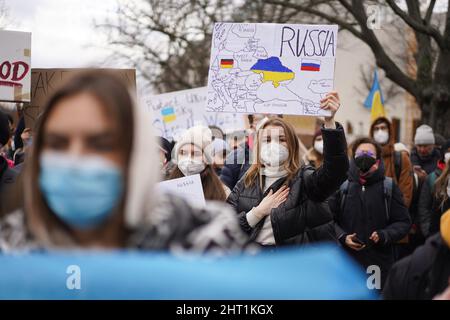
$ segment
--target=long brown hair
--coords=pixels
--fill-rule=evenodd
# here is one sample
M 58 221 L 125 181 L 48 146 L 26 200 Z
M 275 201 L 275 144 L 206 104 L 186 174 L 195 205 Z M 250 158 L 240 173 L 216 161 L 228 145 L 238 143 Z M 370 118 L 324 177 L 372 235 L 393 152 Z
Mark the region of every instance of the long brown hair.
M 271 118 L 258 130 L 256 142 L 254 149 L 254 155 L 253 159 L 257 161 L 251 165 L 244 178 L 244 184 L 247 188 L 253 185 L 260 176 L 260 173 L 263 166 L 260 159 L 260 152 L 263 128 L 264 129 L 269 126 L 276 126 L 284 129 L 289 155 L 285 166 L 288 174 L 286 181 L 290 181 L 297 173 L 301 166 L 300 155 L 300 148 L 299 141 L 294 129 L 291 125 L 280 118 Z M 262 181 L 260 178 L 260 184 L 262 188 Z
M 204 195 L 206 200 L 226 201 L 227 196 L 225 192 L 224 186 L 217 175 L 213 168 L 211 164 L 207 164 L 205 168 L 201 174 L 200 173 L 201 178 Z M 177 166 L 172 172 L 169 179 L 174 179 L 184 177 L 184 175 Z
M 442 209 L 447 199 L 448 201 L 449 197 L 447 193 L 447 186 L 449 185 L 450 169 L 450 163 L 448 163 L 442 173 L 436 181 L 435 184 L 435 198 L 439 201 L 441 201 L 440 206 Z
M 133 146 L 133 129 L 134 125 L 133 114 L 133 101 L 124 82 L 109 72 L 96 70 L 77 73 L 66 82 L 50 97 L 38 119 L 36 125 L 33 145 L 25 163 L 24 182 L 24 207 L 28 228 L 38 241 L 47 246 L 62 245 L 69 246 L 74 245 L 75 241 L 67 225 L 57 218 L 47 204 L 39 187 L 39 180 L 40 166 L 39 159 L 43 146 L 43 135 L 46 122 L 57 104 L 63 100 L 84 93 L 88 93 L 100 101 L 118 130 L 118 140 L 119 150 L 124 153 L 127 169 L 129 164 L 131 151 Z M 117 210 L 123 212 L 125 192 Z M 128 172 L 124 172 L 124 184 L 126 184 Z M 123 220 L 123 216 L 116 218 Z

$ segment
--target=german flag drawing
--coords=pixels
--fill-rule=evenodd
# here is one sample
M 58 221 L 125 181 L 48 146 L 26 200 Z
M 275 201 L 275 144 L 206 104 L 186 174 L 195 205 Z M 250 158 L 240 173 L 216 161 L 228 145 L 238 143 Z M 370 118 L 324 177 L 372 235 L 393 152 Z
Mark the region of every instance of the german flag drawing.
M 234 60 L 232 59 L 221 59 L 220 62 L 220 68 L 224 69 L 227 68 L 233 68 L 234 62 Z

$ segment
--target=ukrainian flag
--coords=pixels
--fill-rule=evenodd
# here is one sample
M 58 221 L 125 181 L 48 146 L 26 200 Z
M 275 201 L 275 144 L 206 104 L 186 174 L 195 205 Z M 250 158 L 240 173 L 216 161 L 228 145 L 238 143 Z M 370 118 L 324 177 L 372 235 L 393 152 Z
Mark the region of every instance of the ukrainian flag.
M 161 113 L 163 118 L 163 122 L 165 123 L 169 123 L 175 120 L 176 118 L 175 112 L 173 107 L 167 107 L 163 109 L 162 108 Z
M 374 77 L 372 87 L 370 92 L 364 103 L 364 105 L 366 108 L 371 110 L 371 121 L 373 121 L 380 117 L 386 117 L 386 114 L 384 106 L 384 100 L 382 94 L 381 89 L 378 78 L 377 72 L 375 69 L 374 73 Z

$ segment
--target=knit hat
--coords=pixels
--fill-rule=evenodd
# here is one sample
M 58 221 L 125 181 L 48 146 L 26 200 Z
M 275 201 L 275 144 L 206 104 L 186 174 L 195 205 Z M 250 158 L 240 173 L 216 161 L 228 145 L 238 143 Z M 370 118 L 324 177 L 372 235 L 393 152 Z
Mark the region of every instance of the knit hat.
M 212 163 L 212 148 L 207 148 L 212 142 L 212 134 L 211 130 L 207 127 L 203 126 L 194 126 L 185 131 L 176 144 L 174 148 L 175 159 L 176 161 L 178 157 L 179 149 L 183 146 L 187 144 L 192 144 L 200 148 L 204 153 L 209 163 Z
M 10 130 L 8 118 L 6 114 L 4 112 L 0 111 L 0 144 L 3 145 L 7 144 L 10 138 Z
M 433 129 L 430 126 L 426 125 L 422 125 L 417 128 L 414 140 L 415 145 L 426 145 L 435 144 L 435 138 L 433 133 Z

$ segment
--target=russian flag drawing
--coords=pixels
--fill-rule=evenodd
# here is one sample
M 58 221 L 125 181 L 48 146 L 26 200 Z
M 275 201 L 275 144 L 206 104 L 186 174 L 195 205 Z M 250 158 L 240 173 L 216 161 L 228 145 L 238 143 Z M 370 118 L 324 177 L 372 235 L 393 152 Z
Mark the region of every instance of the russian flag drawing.
M 165 123 L 169 123 L 175 120 L 176 118 L 175 112 L 173 107 L 166 107 L 162 109 L 161 108 L 161 113 L 163 118 L 163 122 Z
M 320 71 L 321 60 L 307 59 L 302 59 L 301 64 L 301 71 Z

